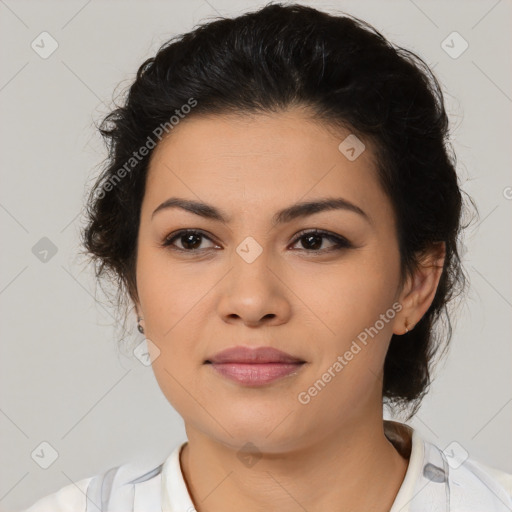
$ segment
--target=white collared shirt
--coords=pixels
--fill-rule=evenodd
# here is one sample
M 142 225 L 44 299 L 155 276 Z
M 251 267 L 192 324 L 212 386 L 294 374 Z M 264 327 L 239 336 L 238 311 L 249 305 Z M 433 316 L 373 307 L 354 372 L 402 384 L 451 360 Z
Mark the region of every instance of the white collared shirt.
M 384 419 L 385 434 L 399 452 L 408 454 L 409 462 L 405 477 L 389 512 L 512 512 L 512 474 L 490 467 L 469 458 L 460 445 L 453 443 L 443 451 L 435 445 L 423 439 L 418 432 L 408 425 Z M 175 448 L 163 463 L 151 469 L 129 464 L 113 468 L 103 473 L 64 487 L 58 491 L 39 500 L 23 512 L 195 512 L 194 504 L 188 492 L 180 464 L 180 453 L 186 442 Z

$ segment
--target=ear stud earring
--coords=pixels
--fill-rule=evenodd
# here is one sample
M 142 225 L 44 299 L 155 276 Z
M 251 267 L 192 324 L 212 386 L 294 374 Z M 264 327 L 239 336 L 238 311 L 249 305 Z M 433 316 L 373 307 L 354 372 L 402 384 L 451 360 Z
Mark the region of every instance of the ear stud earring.
M 139 316 L 137 320 L 138 321 L 137 326 L 138 331 L 142 334 L 144 334 L 144 329 L 140 323 L 141 318 Z

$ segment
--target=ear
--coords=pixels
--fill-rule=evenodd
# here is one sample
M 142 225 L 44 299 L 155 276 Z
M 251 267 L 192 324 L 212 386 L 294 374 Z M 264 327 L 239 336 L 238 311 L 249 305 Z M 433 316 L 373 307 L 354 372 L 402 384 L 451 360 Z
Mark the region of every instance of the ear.
M 412 275 L 408 277 L 399 297 L 398 301 L 402 305 L 402 309 L 396 317 L 393 332 L 395 334 L 405 334 L 407 330 L 411 331 L 415 325 L 419 322 L 430 306 L 433 300 L 443 271 L 446 252 L 446 247 L 445 242 L 438 242 L 422 256 L 421 256 L 417 266 Z

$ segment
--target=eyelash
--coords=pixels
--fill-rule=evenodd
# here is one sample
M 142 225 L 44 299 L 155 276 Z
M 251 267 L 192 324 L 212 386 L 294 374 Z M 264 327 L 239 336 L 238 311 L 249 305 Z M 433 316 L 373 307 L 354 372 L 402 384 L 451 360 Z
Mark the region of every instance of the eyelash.
M 305 230 L 297 234 L 291 244 L 294 245 L 303 238 L 309 235 L 316 235 L 327 239 L 335 244 L 333 248 L 327 249 L 314 250 L 312 249 L 300 249 L 300 250 L 312 253 L 318 253 L 322 254 L 333 251 L 338 251 L 352 248 L 353 246 L 347 239 L 338 235 L 335 235 L 329 232 L 317 229 Z M 183 229 L 169 235 L 165 238 L 161 244 L 161 247 L 168 248 L 173 250 L 191 254 L 198 253 L 212 249 L 182 249 L 173 245 L 173 242 L 182 236 L 192 234 L 200 235 L 215 243 L 208 235 L 201 230 L 191 229 Z

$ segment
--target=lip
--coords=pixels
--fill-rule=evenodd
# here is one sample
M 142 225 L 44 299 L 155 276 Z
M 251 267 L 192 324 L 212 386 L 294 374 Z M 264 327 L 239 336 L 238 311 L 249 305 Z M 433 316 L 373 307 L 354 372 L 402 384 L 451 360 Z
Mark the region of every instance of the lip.
M 292 363 L 304 363 L 305 361 L 279 350 L 269 346 L 257 347 L 252 348 L 241 346 L 236 346 L 224 350 L 207 359 L 205 362 L 218 363 L 243 363 L 247 364 L 252 363 Z
M 291 375 L 296 374 L 303 365 L 305 361 L 272 347 L 259 347 L 253 348 L 238 346 L 227 349 L 216 354 L 205 361 L 205 364 L 209 364 L 213 369 L 221 375 L 229 379 L 244 385 L 253 386 L 260 386 Z

